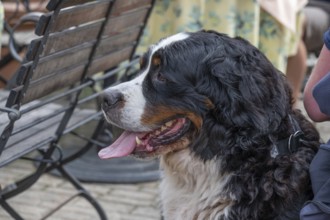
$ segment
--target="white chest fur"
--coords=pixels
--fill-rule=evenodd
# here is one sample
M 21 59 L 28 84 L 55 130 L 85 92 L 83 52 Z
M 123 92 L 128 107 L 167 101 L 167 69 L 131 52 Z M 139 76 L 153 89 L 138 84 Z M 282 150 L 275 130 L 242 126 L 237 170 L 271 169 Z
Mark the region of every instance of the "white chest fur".
M 205 162 L 193 156 L 189 149 L 185 149 L 165 156 L 161 160 L 161 166 L 163 170 L 163 179 L 160 186 L 163 214 L 166 220 L 177 220 L 190 219 L 194 220 L 211 219 L 217 219 L 223 215 L 227 215 L 232 204 L 234 198 L 230 198 L 230 193 L 223 190 L 224 185 L 229 181 L 230 175 L 221 176 L 219 171 L 220 167 L 216 160 L 211 160 Z

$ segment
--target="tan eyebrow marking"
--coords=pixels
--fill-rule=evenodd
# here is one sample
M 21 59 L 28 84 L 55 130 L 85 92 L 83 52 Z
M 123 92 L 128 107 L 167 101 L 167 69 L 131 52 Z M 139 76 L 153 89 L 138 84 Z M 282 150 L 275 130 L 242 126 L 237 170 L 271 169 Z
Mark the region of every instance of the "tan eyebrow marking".
M 161 60 L 160 55 L 156 54 L 152 57 L 152 64 L 155 66 L 159 66 L 161 64 Z

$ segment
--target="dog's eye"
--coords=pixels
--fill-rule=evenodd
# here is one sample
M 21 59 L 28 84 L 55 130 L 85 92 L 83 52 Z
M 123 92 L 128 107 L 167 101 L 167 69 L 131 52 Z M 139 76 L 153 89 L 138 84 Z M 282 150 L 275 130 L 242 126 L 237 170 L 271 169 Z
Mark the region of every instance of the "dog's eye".
M 161 72 L 158 72 L 156 75 L 156 79 L 159 81 L 163 82 L 167 82 L 167 80 Z

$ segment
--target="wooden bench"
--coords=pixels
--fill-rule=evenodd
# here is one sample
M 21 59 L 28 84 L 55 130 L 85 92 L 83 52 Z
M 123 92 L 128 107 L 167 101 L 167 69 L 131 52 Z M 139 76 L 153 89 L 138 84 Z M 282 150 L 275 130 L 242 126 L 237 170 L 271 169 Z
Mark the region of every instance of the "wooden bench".
M 153 0 L 50 0 L 47 6 L 49 12 L 41 16 L 36 26 L 35 33 L 40 37 L 32 41 L 29 46 L 21 66 L 15 76 L 16 85 L 9 91 L 0 91 L 0 168 L 20 158 L 35 160 L 37 170 L 18 181 L 0 188 L 0 204 L 14 219 L 23 219 L 15 209 L 8 204 L 7 200 L 31 187 L 39 179 L 42 174 L 55 170 L 72 183 L 77 190 L 76 196 L 81 196 L 88 200 L 97 211 L 101 219 L 106 219 L 106 215 L 100 205 L 63 166 L 67 163 L 77 158 L 96 145 L 102 145 L 96 139 L 104 127 L 104 121 L 96 103 L 97 98 L 102 89 L 110 83 L 116 83 L 116 78 L 122 74 L 127 74 L 129 69 L 139 62 L 134 56 L 135 49 L 153 4 Z M 61 141 L 69 133 L 81 138 L 87 142 L 78 151 L 67 157 L 62 156 Z M 79 128 L 93 122 L 96 126 L 90 126 L 89 136 L 79 133 Z M 40 156 L 30 158 L 31 152 L 37 152 Z M 58 210 L 63 204 L 53 210 Z M 44 218 L 54 213 L 50 212 Z

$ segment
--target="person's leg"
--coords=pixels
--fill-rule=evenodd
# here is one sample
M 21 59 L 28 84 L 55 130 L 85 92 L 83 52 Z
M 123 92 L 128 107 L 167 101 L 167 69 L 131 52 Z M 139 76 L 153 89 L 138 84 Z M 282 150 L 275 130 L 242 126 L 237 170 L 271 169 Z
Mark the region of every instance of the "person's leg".
M 303 9 L 303 13 L 305 17 L 305 20 L 303 30 L 303 40 L 306 46 L 307 51 L 310 53 L 316 53 L 316 55 L 318 55 L 322 48 L 323 44 L 323 35 L 325 31 L 329 28 L 330 22 L 330 18 L 328 13 L 322 8 L 320 7 L 308 6 Z M 328 2 L 328 9 L 330 12 L 330 5 Z
M 300 40 L 298 44 L 297 52 L 294 56 L 290 56 L 288 59 L 286 74 L 288 80 L 292 88 L 292 94 L 295 102 L 298 100 L 301 93 L 301 89 L 305 76 L 305 75 L 307 68 L 306 62 L 307 58 L 307 52 L 306 47 L 302 40 Z

